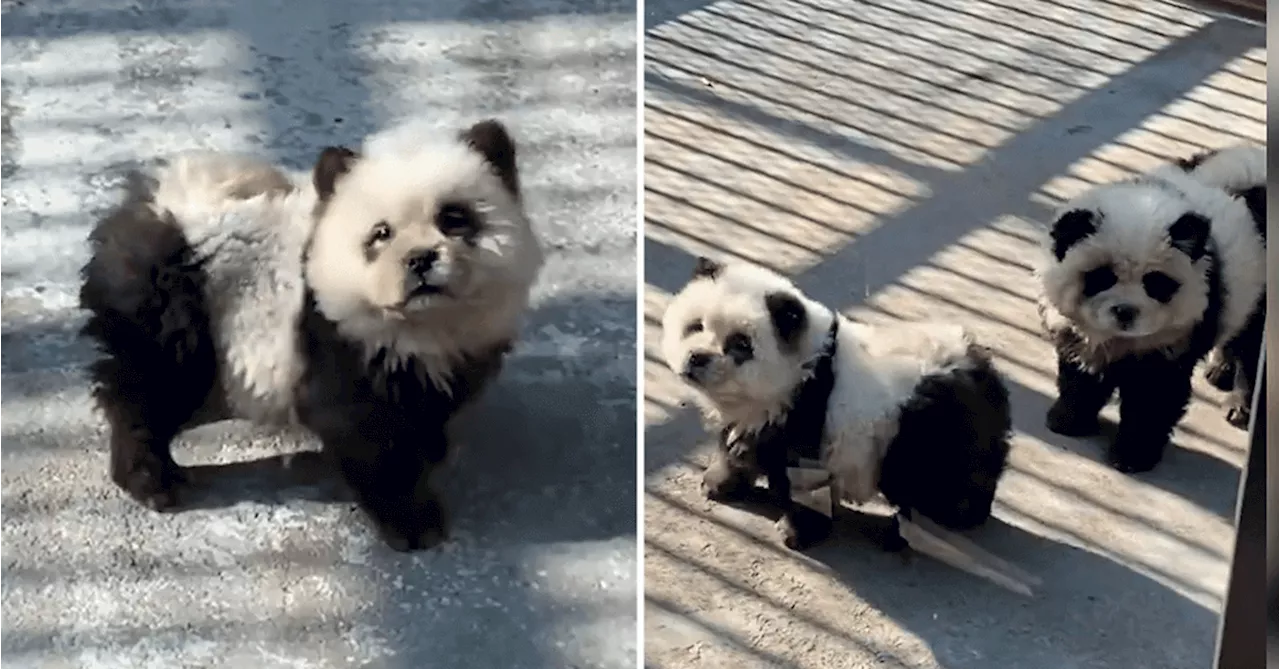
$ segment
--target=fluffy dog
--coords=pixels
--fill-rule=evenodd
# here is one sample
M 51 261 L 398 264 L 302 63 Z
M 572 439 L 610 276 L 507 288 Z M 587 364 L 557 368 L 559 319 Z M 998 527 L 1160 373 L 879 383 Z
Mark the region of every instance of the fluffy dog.
M 1254 388 L 1265 330 L 1265 285 L 1247 322 L 1236 336 L 1211 350 L 1211 361 L 1206 370 L 1206 378 L 1218 389 L 1230 392 L 1226 420 L 1238 428 L 1248 429 Z M 1250 146 L 1239 146 L 1215 151 L 1204 152 L 1177 164 L 1199 182 L 1225 190 L 1229 194 L 1244 201 L 1249 210 L 1261 242 L 1265 249 L 1267 213 L 1266 196 L 1266 149 Z
M 1188 405 L 1194 366 L 1217 345 L 1227 351 L 1239 369 L 1232 375 L 1239 388 L 1230 419 L 1238 424 L 1247 414 L 1261 337 L 1260 310 L 1265 278 L 1265 245 L 1255 213 L 1266 198 L 1253 189 L 1265 175 L 1264 152 L 1242 149 L 1178 165 L 1167 165 L 1141 177 L 1096 187 L 1065 203 L 1050 229 L 1039 274 L 1042 292 L 1038 310 L 1058 352 L 1058 397 L 1045 418 L 1049 430 L 1076 437 L 1097 431 L 1097 414 L 1117 389 L 1120 396 L 1120 426 L 1108 453 L 1108 462 L 1123 472 L 1150 471 L 1162 458 L 1172 432 Z
M 401 551 L 429 547 L 447 536 L 445 512 L 428 476 L 448 455 L 445 427 L 449 418 L 496 376 L 518 328 L 543 259 L 522 206 L 513 142 L 501 123 L 486 120 L 463 131 L 441 132 L 397 149 L 363 154 L 338 146 L 323 149 L 308 179 L 246 158 L 216 154 L 183 155 L 154 174 L 132 173 L 122 203 L 97 223 L 90 235 L 92 254 L 84 270 L 80 302 L 92 314 L 83 331 L 105 355 L 90 368 L 95 398 L 110 425 L 111 479 L 137 500 L 157 510 L 176 505 L 183 473 L 172 457 L 169 443 L 183 430 L 212 421 L 237 417 L 265 423 L 298 423 L 314 432 L 388 543 Z
M 706 493 L 716 500 L 744 495 L 762 473 L 767 477 L 770 498 L 784 513 L 777 527 L 787 547 L 803 548 L 827 536 L 831 519 L 792 501 L 787 466 L 802 459 L 816 460 L 831 474 L 834 497 L 858 504 L 880 495 L 906 515 L 915 511 L 950 529 L 968 529 L 986 521 L 1009 453 L 1010 412 L 1007 389 L 985 353 L 960 326 L 914 323 L 882 328 L 855 323 L 809 298 L 783 276 L 749 265 L 720 263 L 702 257 L 690 282 L 673 300 L 664 315 L 662 347 L 668 366 L 695 389 L 706 418 L 720 431 L 720 449 L 702 478 Z

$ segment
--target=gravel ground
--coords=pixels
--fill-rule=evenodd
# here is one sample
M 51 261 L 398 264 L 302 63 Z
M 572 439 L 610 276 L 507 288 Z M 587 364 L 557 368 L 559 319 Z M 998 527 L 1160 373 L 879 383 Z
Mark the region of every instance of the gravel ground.
M 646 4 L 645 360 L 645 654 L 648 667 L 998 669 L 1197 669 L 1210 666 L 1231 551 L 1233 512 L 1246 438 L 1222 419 L 1221 394 L 1202 383 L 1164 464 L 1149 475 L 1125 477 L 1100 462 L 1102 443 L 1051 435 L 1041 426 L 1054 392 L 1052 350 L 1039 333 L 1027 260 L 1053 205 L 1092 183 L 1110 180 L 1200 149 L 1265 138 L 1265 30 L 1152 0 L 864 0 L 730 0 L 709 4 L 687 0 L 651 0 Z M 973 535 L 977 543 L 1044 580 L 1033 598 L 1025 598 L 921 556 L 908 561 L 879 552 L 871 536 L 886 522 L 876 513 L 842 519 L 834 540 L 804 556 L 780 548 L 768 518 L 704 501 L 696 487 L 709 440 L 687 404 L 688 393 L 662 365 L 657 347 L 660 314 L 670 296 L 686 282 L 696 253 L 743 259 L 785 271 L 814 296 L 867 322 L 930 317 L 962 321 L 993 347 L 1013 393 L 1016 436 L 1010 471 L 1002 486 L 993 523 Z
M 3 6 L 3 560 L 3 659 L 15 668 L 334 667 L 632 667 L 636 658 L 635 347 L 635 6 L 619 0 L 548 0 L 299 2 L 232 0 L 5 0 Z M 120 166 L 194 146 L 250 151 L 302 168 L 325 143 L 350 142 L 401 119 L 425 117 L 460 126 L 487 116 L 502 118 L 520 142 L 529 209 L 551 253 L 529 325 L 498 387 L 458 426 L 466 448 L 450 485 L 457 526 L 456 537 L 440 551 L 403 557 L 382 546 L 350 503 L 334 501 L 318 486 L 284 485 L 272 476 L 273 455 L 317 447 L 306 435 L 273 433 L 234 423 L 192 431 L 175 449 L 178 460 L 218 476 L 218 491 L 200 508 L 173 515 L 157 515 L 129 502 L 107 482 L 104 424 L 90 409 L 82 368 L 92 353 L 73 335 L 84 318 L 75 306 L 76 271 L 87 255 L 84 239 L 93 214 L 110 203 Z

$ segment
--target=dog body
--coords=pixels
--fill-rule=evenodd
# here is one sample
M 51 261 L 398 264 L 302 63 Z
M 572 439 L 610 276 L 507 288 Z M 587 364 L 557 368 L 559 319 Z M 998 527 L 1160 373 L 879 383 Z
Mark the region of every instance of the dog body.
M 96 225 L 90 236 L 93 253 L 83 272 L 81 304 L 92 312 L 83 332 L 106 354 L 90 368 L 95 398 L 111 426 L 111 478 L 138 500 L 158 510 L 174 505 L 183 475 L 170 454 L 170 441 L 182 430 L 219 419 L 240 418 L 268 424 L 298 423 L 313 431 L 392 547 L 425 548 L 445 536 L 443 508 L 428 484 L 428 474 L 449 453 L 443 429 L 451 416 L 494 378 L 517 331 L 543 257 L 523 212 L 515 171 L 514 145 L 500 124 L 490 121 L 392 152 L 364 155 L 337 146 L 323 150 L 309 178 L 244 158 L 210 153 L 181 156 L 153 175 L 132 173 L 123 202 Z
M 836 497 L 859 504 L 881 495 L 901 510 L 919 512 L 950 528 L 970 528 L 986 520 L 1007 458 L 1010 417 L 1006 388 L 983 350 L 958 326 L 928 323 L 876 327 L 852 322 L 802 294 L 791 282 L 772 272 L 744 265 L 724 265 L 701 258 L 692 282 L 674 299 L 663 318 L 663 346 L 668 365 L 699 391 L 697 396 L 707 418 L 721 431 L 721 449 L 704 476 L 707 493 L 721 499 L 744 493 L 761 473 L 768 478 L 771 499 L 785 512 L 779 528 L 787 545 L 803 548 L 829 532 L 829 519 L 818 517 L 791 501 L 787 467 L 801 459 L 815 459 L 830 473 Z
M 1265 280 L 1265 246 L 1247 198 L 1221 185 L 1247 179 L 1252 172 L 1265 173 L 1265 167 L 1251 165 L 1260 155 L 1246 151 L 1228 155 L 1241 169 L 1229 171 L 1222 160 L 1209 160 L 1198 169 L 1167 165 L 1141 177 L 1094 188 L 1064 204 L 1046 238 L 1044 259 L 1038 271 L 1042 292 L 1039 307 L 1042 321 L 1057 347 L 1059 396 L 1045 421 L 1052 431 L 1073 436 L 1096 432 L 1098 412 L 1118 388 L 1121 401 L 1121 429 L 1107 454 L 1112 465 L 1125 472 L 1147 471 L 1158 463 L 1190 397 L 1193 368 L 1215 346 L 1238 351 L 1237 339 L 1258 311 Z M 1196 176 L 1199 170 L 1220 183 L 1207 183 Z M 1248 367 L 1256 371 L 1256 348 Z

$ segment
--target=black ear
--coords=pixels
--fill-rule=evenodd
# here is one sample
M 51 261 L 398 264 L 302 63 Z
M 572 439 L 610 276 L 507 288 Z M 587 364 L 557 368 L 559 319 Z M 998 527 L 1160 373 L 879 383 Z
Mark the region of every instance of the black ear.
M 693 278 L 705 278 L 716 279 L 723 270 L 724 264 L 706 257 L 699 256 L 695 264 L 693 272 Z
M 333 194 L 336 183 L 340 176 L 348 172 L 353 164 L 359 159 L 359 155 L 346 147 L 338 146 L 331 146 L 323 149 L 319 156 L 313 169 L 313 183 L 321 201 L 326 200 Z
M 1053 252 L 1058 261 L 1062 261 L 1070 248 L 1097 231 L 1096 213 L 1087 210 L 1075 209 L 1062 214 L 1054 223 L 1050 232 L 1053 243 Z
M 1210 221 L 1204 216 L 1194 213 L 1187 213 L 1182 216 L 1169 227 L 1168 233 L 1172 246 L 1180 250 L 1193 260 L 1197 260 L 1205 253 L 1211 226 Z
M 795 344 L 808 327 L 808 319 L 806 309 L 799 299 L 793 295 L 781 292 L 769 293 L 765 298 L 766 306 L 770 314 L 772 323 L 780 341 L 790 346 Z
M 514 142 L 503 125 L 498 120 L 488 119 L 475 124 L 462 133 L 462 138 L 468 145 L 481 154 L 497 173 L 508 191 L 514 196 L 519 196 L 519 187 L 516 163 L 516 148 Z

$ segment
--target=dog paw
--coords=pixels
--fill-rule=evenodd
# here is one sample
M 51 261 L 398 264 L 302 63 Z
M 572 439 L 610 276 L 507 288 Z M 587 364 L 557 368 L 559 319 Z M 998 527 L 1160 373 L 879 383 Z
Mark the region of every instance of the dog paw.
M 448 531 L 444 508 L 437 498 L 411 503 L 408 508 L 390 518 L 384 519 L 377 523 L 380 536 L 387 545 L 398 552 L 408 552 L 431 549 L 447 539 Z
M 801 508 L 784 514 L 775 524 L 775 528 L 784 545 L 790 549 L 799 551 L 815 545 L 828 537 L 832 529 L 832 519 L 806 508 Z
M 1161 462 L 1167 444 L 1167 440 L 1158 443 L 1148 440 L 1125 439 L 1119 436 L 1107 452 L 1107 458 L 1108 464 L 1118 471 L 1128 474 L 1133 474 L 1151 471 Z
M 1045 424 L 1047 429 L 1057 434 L 1073 437 L 1078 437 L 1096 434 L 1099 430 L 1099 423 L 1096 415 L 1081 415 L 1074 412 L 1060 400 L 1054 403 L 1047 412 Z
M 746 477 L 730 468 L 720 461 L 712 465 L 705 470 L 702 479 L 701 486 L 703 494 L 712 501 L 724 501 L 744 498 L 751 484 Z
M 1248 406 L 1238 405 L 1229 407 L 1225 417 L 1228 423 L 1234 427 L 1243 430 L 1248 430 L 1251 416 L 1251 410 Z
M 167 511 L 179 505 L 179 491 L 181 486 L 187 479 L 185 474 L 179 466 L 171 460 L 165 460 L 148 453 L 130 463 L 124 468 L 112 473 L 112 480 L 135 500 L 144 506 L 155 511 Z
M 900 553 L 906 550 L 909 546 L 905 538 L 903 538 L 900 532 L 896 526 L 883 534 L 881 543 L 883 551 L 891 553 Z

